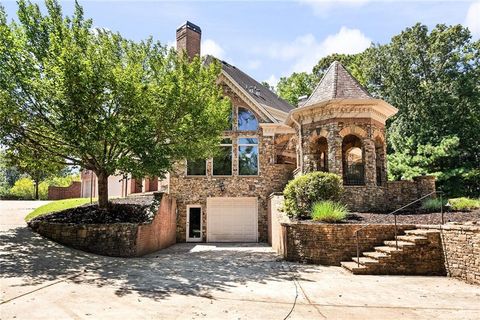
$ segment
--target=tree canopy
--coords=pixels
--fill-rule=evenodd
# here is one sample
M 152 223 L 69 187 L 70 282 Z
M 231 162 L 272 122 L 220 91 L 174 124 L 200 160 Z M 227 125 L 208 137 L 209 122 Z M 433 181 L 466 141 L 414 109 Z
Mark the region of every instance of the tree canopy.
M 0 143 L 12 150 L 28 150 L 39 153 L 50 162 L 62 165 L 76 165 L 95 172 L 99 181 L 99 206 L 108 206 L 108 176 L 118 173 L 130 173 L 134 176 L 163 176 L 175 161 L 185 158 L 207 157 L 214 152 L 223 130 L 228 124 L 229 101 L 224 98 L 221 89 L 216 83 L 220 68 L 215 62 L 205 66 L 198 57 L 191 61 L 151 39 L 136 42 L 123 38 L 120 34 L 94 28 L 91 20 L 85 19 L 82 7 L 76 3 L 73 17 L 64 17 L 58 1 L 46 0 L 46 14 L 42 14 L 37 4 L 19 0 L 18 21 L 8 23 L 4 9 L 0 10 Z
M 410 178 L 413 172 L 437 175 L 440 185 L 446 191 L 454 195 L 469 194 L 478 196 L 480 192 L 480 110 L 480 41 L 472 41 L 470 31 L 461 25 L 449 26 L 441 24 L 429 31 L 425 25 L 417 24 L 394 36 L 388 44 L 375 44 L 362 53 L 351 55 L 335 54 L 322 58 L 307 77 L 312 76 L 318 81 L 332 62 L 338 60 L 375 96 L 385 100 L 399 109 L 399 113 L 387 123 L 389 151 L 391 155 L 389 165 L 390 179 Z M 283 98 L 293 101 L 302 95 L 311 93 L 311 87 L 304 86 L 299 90 L 277 90 Z M 298 74 L 284 79 L 284 83 L 297 82 Z M 420 161 L 418 157 L 422 158 L 434 156 L 435 161 Z M 424 150 L 431 150 L 430 154 Z

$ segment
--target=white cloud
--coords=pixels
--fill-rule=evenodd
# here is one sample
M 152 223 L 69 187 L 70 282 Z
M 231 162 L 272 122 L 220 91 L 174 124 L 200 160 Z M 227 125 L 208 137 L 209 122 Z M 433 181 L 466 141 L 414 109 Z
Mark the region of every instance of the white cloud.
M 275 88 L 279 81 L 279 80 L 276 76 L 272 74 L 267 80 L 265 80 L 269 85 L 274 87 Z
M 207 39 L 203 41 L 201 45 L 201 49 L 202 55 L 211 55 L 215 57 L 220 59 L 224 59 L 225 57 L 225 50 L 217 43 L 215 41 L 210 39 Z
M 480 2 L 475 2 L 470 5 L 470 6 L 467 12 L 466 18 L 465 20 L 465 24 L 469 29 L 474 37 L 479 37 L 480 39 Z
M 260 60 L 256 59 L 254 60 L 249 60 L 247 63 L 247 65 L 248 69 L 252 70 L 256 70 L 257 69 L 261 66 L 262 62 Z
M 371 0 L 299 0 L 298 3 L 308 6 L 312 9 L 314 14 L 320 16 L 325 16 L 329 10 L 336 6 L 359 7 L 365 4 Z
M 336 34 L 330 35 L 321 41 L 317 41 L 314 35 L 308 34 L 298 37 L 290 43 L 275 44 L 256 50 L 264 53 L 268 56 L 273 59 L 289 62 L 292 66 L 290 72 L 301 72 L 303 71 L 310 72 L 319 59 L 332 53 L 347 54 L 352 54 L 361 52 L 370 46 L 372 41 L 358 29 L 350 29 L 346 27 L 342 27 Z

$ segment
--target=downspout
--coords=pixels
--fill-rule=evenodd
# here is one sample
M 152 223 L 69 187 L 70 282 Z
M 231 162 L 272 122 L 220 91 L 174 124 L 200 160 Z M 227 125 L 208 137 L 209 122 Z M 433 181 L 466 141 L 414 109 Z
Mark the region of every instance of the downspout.
M 303 174 L 303 145 L 302 130 L 302 126 L 294 117 L 292 113 L 291 117 L 292 121 L 296 124 L 299 130 L 299 147 L 300 157 L 300 161 L 299 165 L 301 173 Z

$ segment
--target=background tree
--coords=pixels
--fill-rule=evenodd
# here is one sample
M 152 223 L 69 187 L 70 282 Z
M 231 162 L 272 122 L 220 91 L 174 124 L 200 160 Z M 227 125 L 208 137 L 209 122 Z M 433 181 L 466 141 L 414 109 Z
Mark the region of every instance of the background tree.
M 44 157 L 34 146 L 26 147 L 22 145 L 18 145 L 14 148 L 11 148 L 7 151 L 6 156 L 8 163 L 16 168 L 21 173 L 28 175 L 33 180 L 34 186 L 34 199 L 39 200 L 39 187 L 40 183 L 48 178 L 61 175 L 62 172 L 65 166 L 61 165 L 60 163 L 49 161 L 48 157 Z
M 298 73 L 294 73 L 288 77 L 281 77 L 277 85 L 276 90 L 278 95 L 287 101 L 293 106 L 297 106 L 299 97 L 305 95 L 310 95 L 318 81 L 314 76 L 305 72 Z
M 92 28 L 92 21 L 83 19 L 83 10 L 76 2 L 73 17 L 64 17 L 59 4 L 52 0 L 46 1 L 46 14 L 42 15 L 38 5 L 20 0 L 17 23 L 8 23 L 4 10 L 0 11 L 0 142 L 10 150 L 26 149 L 43 155 L 47 161 L 61 165 L 75 165 L 95 172 L 98 178 L 99 207 L 108 208 L 108 177 L 113 174 L 129 172 L 134 176 L 163 176 L 175 161 L 185 158 L 207 157 L 215 151 L 222 131 L 227 126 L 229 105 L 215 81 L 220 71 L 219 65 L 215 63 L 204 66 L 198 57 L 190 63 L 186 57 L 178 55 L 150 39 L 139 43 L 127 40 L 117 34 Z
M 389 124 L 389 143 L 392 151 L 396 154 L 408 155 L 413 157 L 429 146 L 441 147 L 452 138 L 458 138 L 458 142 L 455 146 L 448 144 L 453 149 L 439 162 L 426 162 L 421 165 L 426 173 L 437 173 L 440 185 L 450 194 L 480 194 L 480 176 L 477 171 L 480 166 L 480 87 L 480 41 L 472 42 L 469 30 L 459 25 L 453 26 L 437 25 L 430 33 L 425 25 L 417 24 L 394 37 L 390 43 L 385 45 L 376 45 L 364 52 L 362 60 L 370 92 L 397 107 L 399 111 Z M 392 170 L 396 170 L 394 161 L 390 166 Z
M 382 45 L 376 44 L 361 53 L 353 55 L 333 54 L 321 59 L 313 69 L 311 74 L 305 74 L 304 78 L 313 77 L 315 86 L 333 61 L 339 61 L 375 96 L 385 100 L 399 109 L 398 114 L 387 122 L 388 136 L 388 150 L 391 155 L 389 165 L 390 178 L 411 177 L 413 173 L 437 174 L 439 186 L 452 195 L 480 195 L 480 132 L 480 59 L 480 41 L 472 41 L 469 30 L 460 25 L 450 26 L 438 25 L 430 31 L 425 25 L 417 24 L 392 38 L 390 42 Z M 312 93 L 310 88 L 294 91 L 288 85 L 286 90 L 277 89 L 280 96 L 294 102 L 299 96 Z M 427 156 L 424 150 L 432 150 L 433 147 L 443 155 L 435 161 L 412 161 L 421 154 Z M 294 83 L 298 77 L 295 73 L 280 81 L 287 84 Z M 441 151 L 446 147 L 453 149 Z M 428 156 L 434 156 L 435 152 Z

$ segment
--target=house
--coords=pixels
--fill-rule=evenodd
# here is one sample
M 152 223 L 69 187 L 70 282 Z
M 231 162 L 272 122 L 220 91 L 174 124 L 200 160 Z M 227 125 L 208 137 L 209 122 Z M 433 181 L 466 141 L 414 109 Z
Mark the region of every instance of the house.
M 409 202 L 435 189 L 434 179 L 430 177 L 419 177 L 413 181 L 387 182 L 386 142 L 385 121 L 398 110 L 383 100 L 373 98 L 339 62 L 333 62 L 311 95 L 297 106 L 292 106 L 238 68 L 224 61 L 220 61 L 222 68 L 219 80 L 225 94 L 232 102 L 231 130 L 224 131 L 220 155 L 204 161 L 182 161 L 175 164 L 166 181 L 162 181 L 169 193 L 176 197 L 178 209 L 177 222 L 177 240 L 191 242 L 265 242 L 268 237 L 267 207 L 269 194 L 282 191 L 287 182 L 294 176 L 317 170 L 336 173 L 343 177 L 345 189 L 344 201 L 353 210 L 365 211 L 390 209 Z M 177 29 L 177 50 L 184 51 L 190 56 L 200 55 L 201 29 L 189 21 Z M 124 195 L 158 189 L 158 179 L 145 179 L 141 182 L 127 177 L 112 177 L 109 186 L 115 194 Z M 85 172 L 82 176 L 82 191 L 84 195 L 92 193 L 92 182 L 95 176 Z M 206 63 L 213 61 L 214 57 L 206 56 Z

